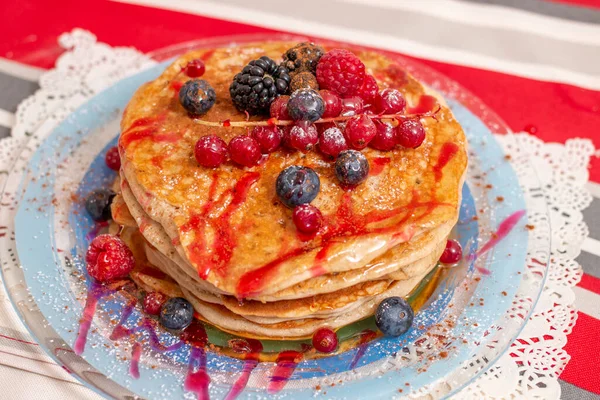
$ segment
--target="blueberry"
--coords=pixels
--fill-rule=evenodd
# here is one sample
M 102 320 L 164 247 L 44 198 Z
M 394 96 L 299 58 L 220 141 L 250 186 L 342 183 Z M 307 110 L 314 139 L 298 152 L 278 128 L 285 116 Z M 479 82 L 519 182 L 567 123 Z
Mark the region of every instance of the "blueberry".
M 106 221 L 111 219 L 111 211 L 110 206 L 115 194 L 112 190 L 106 189 L 98 189 L 89 194 L 86 200 L 85 205 L 86 210 L 93 220 L 98 222 L 102 221 Z
M 278 177 L 276 183 L 276 192 L 280 200 L 287 206 L 291 208 L 303 204 L 309 203 L 315 199 L 320 189 L 320 180 L 315 171 L 310 168 L 301 166 L 290 166 L 281 172 Z
M 321 118 L 325 110 L 325 104 L 323 99 L 317 91 L 310 89 L 300 89 L 292 93 L 288 102 L 288 113 L 293 120 L 307 120 L 313 122 Z
M 340 182 L 345 185 L 357 185 L 365 180 L 368 176 L 370 167 L 367 159 L 361 152 L 354 150 L 346 150 L 341 152 L 340 153 L 335 164 L 335 174 Z
M 193 307 L 190 302 L 185 299 L 180 297 L 171 298 L 164 303 L 161 309 L 159 319 L 161 324 L 166 328 L 176 330 L 180 330 L 185 328 L 190 325 L 193 319 Z
M 207 81 L 199 79 L 193 79 L 186 82 L 181 88 L 179 92 L 179 99 L 182 106 L 190 113 L 194 115 L 204 115 L 214 104 L 216 99 L 216 95 L 215 91 Z
M 382 333 L 387 336 L 400 336 L 408 331 L 412 324 L 414 316 L 414 312 L 410 305 L 402 297 L 390 297 L 383 300 L 379 305 L 375 314 L 375 321 L 377 326 Z

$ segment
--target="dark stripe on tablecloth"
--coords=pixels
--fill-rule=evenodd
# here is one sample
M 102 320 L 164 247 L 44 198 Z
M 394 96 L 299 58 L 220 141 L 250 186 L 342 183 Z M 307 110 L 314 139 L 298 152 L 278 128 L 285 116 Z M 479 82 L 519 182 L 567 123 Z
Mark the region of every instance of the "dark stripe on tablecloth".
M 590 206 L 583 211 L 583 216 L 584 220 L 587 224 L 590 232 L 590 237 L 597 240 L 600 240 L 600 198 L 594 198 Z
M 600 396 L 593 393 L 587 391 L 565 381 L 559 380 L 561 388 L 561 400 L 596 400 L 600 399 Z
M 595 9 L 582 6 L 577 6 L 539 0 L 461 0 L 468 2 L 487 4 L 515 8 L 530 12 L 563 19 L 567 19 L 587 23 L 600 24 L 600 10 Z
M 590 253 L 582 251 L 580 255 L 577 257 L 576 261 L 582 266 L 584 273 L 595 277 L 600 279 L 600 257 Z
M 0 139 L 7 137 L 10 135 L 11 129 L 3 126 L 0 126 Z
M 19 103 L 39 89 L 39 83 L 30 81 L 1 72 L 0 73 L 0 108 L 10 112 L 14 113 Z
M 303 7 L 289 8 L 281 7 L 281 0 L 266 0 L 250 3 L 246 0 L 221 0 L 218 4 L 227 4 L 241 8 L 237 11 L 243 14 L 244 8 L 276 14 L 317 23 L 376 33 L 429 45 L 468 52 L 515 62 L 537 65 L 547 65 L 585 74 L 596 75 L 600 64 L 600 46 L 587 43 L 577 43 L 567 40 L 509 29 L 489 26 L 476 26 L 410 10 L 390 8 L 375 4 L 356 4 L 338 0 L 302 0 Z

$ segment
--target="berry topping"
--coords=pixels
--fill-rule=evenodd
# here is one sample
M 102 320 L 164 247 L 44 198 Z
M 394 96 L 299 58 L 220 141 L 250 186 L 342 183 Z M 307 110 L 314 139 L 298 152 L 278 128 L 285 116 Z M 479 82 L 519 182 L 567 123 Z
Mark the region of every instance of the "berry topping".
M 186 82 L 181 88 L 179 92 L 179 101 L 186 111 L 193 115 L 202 115 L 209 111 L 209 110 L 214 104 L 216 100 L 216 94 L 214 90 L 207 81 L 198 79 L 193 79 Z
M 318 142 L 319 138 L 317 127 L 308 121 L 300 121 L 285 131 L 287 135 L 286 142 L 287 146 L 302 152 L 310 151 Z
M 187 76 L 191 78 L 197 78 L 202 76 L 205 72 L 205 63 L 200 59 L 194 59 L 190 61 L 189 61 L 184 70 Z
M 324 353 L 330 353 L 336 350 L 338 345 L 338 341 L 337 334 L 331 329 L 326 327 L 322 327 L 317 330 L 313 335 L 312 342 L 314 348 L 318 351 Z
M 123 278 L 127 276 L 134 267 L 135 261 L 132 252 L 122 240 L 115 236 L 107 234 L 103 234 L 96 237 L 89 246 L 86 254 L 87 270 L 88 274 L 99 282 L 107 282 L 119 278 Z
M 111 202 L 115 195 L 114 191 L 107 189 L 98 189 L 89 194 L 86 200 L 85 205 L 86 210 L 93 220 L 98 222 L 105 221 L 111 219 Z
M 232 138 L 228 147 L 230 156 L 233 161 L 243 166 L 250 167 L 258 164 L 262 156 L 259 144 L 254 138 L 248 135 L 242 135 Z
M 259 59 L 254 60 L 244 67 L 241 72 L 236 75 L 229 89 L 231 98 L 237 109 L 241 111 L 246 111 L 252 115 L 269 112 L 270 105 L 278 96 L 286 93 L 291 79 L 285 67 L 279 66 L 269 57 L 264 56 Z
M 377 133 L 377 129 L 373 121 L 365 114 L 352 117 L 347 123 L 344 132 L 345 136 L 350 147 L 358 150 L 365 148 Z
M 309 203 L 315 199 L 319 192 L 320 188 L 320 181 L 318 176 L 315 171 L 307 167 L 294 165 L 288 167 L 280 173 L 276 181 L 276 192 L 279 199 L 288 207 L 292 208 L 300 205 Z
M 107 152 L 105 156 L 105 162 L 107 166 L 111 169 L 115 171 L 119 171 L 121 164 L 121 162 L 118 149 L 116 146 L 112 146 Z
M 290 117 L 294 120 L 307 120 L 313 122 L 321 118 L 325 109 L 325 103 L 317 91 L 310 89 L 302 89 L 294 92 L 291 95 L 287 105 L 287 110 Z
M 294 208 L 293 215 L 292 214 L 293 221 L 299 231 L 303 233 L 310 234 L 317 232 L 320 227 L 322 223 L 322 215 L 319 209 L 311 205 L 307 204 L 303 204 Z
M 327 90 L 322 90 L 319 92 L 324 102 L 325 106 L 325 110 L 321 118 L 331 118 L 339 116 L 341 112 L 342 108 L 342 103 L 340 97 L 335 93 L 331 91 Z
M 367 104 L 373 104 L 379 92 L 379 88 L 376 79 L 371 75 L 366 75 L 360 88 L 356 94 L 363 99 Z
M 306 71 L 313 73 L 315 73 L 317 65 L 324 52 L 323 48 L 313 43 L 303 42 L 286 51 L 283 56 L 283 60 L 282 65 L 293 75 L 294 73 Z
M 272 152 L 276 150 L 280 147 L 283 137 L 283 131 L 276 126 L 257 126 L 253 128 L 251 135 L 257 141 L 260 147 L 262 153 L 267 154 Z
M 397 138 L 396 135 L 396 129 L 390 124 L 386 122 L 378 121 L 374 121 L 375 125 L 377 129 L 377 133 L 369 144 L 369 146 L 375 149 L 382 151 L 387 151 L 391 150 L 395 147 Z
M 341 99 L 342 105 L 340 116 L 351 116 L 363 113 L 364 107 L 364 103 L 361 98 L 357 96 Z
M 143 309 L 147 314 L 152 315 L 159 315 L 163 304 L 167 301 L 168 297 L 164 294 L 160 292 L 150 292 L 146 294 L 143 300 Z
M 423 142 L 425 138 L 426 133 L 422 125 L 419 121 L 413 120 L 404 120 L 396 127 L 397 143 L 402 146 L 408 148 L 418 148 Z
M 410 305 L 402 297 L 390 297 L 383 300 L 379 305 L 375 314 L 375 321 L 377 326 L 382 333 L 387 336 L 399 336 L 407 332 L 410 328 L 412 324 L 414 316 L 414 312 Z
M 287 104 L 291 96 L 283 95 L 277 98 L 271 103 L 270 110 L 270 116 L 279 120 L 290 120 L 291 118 L 288 113 L 287 108 Z
M 360 152 L 355 150 L 345 150 L 340 153 L 335 163 L 335 173 L 339 181 L 343 184 L 352 186 L 357 185 L 364 181 L 367 177 L 370 169 L 368 161 L 364 155 Z
M 319 145 L 319 150 L 324 154 L 332 157 L 333 158 L 337 157 L 341 151 L 349 149 L 345 138 L 342 132 L 339 128 L 334 126 L 326 129 L 320 136 Z
M 309 89 L 318 90 L 319 86 L 315 76 L 310 72 L 304 71 L 306 72 L 300 72 L 296 74 L 291 78 L 290 87 L 290 91 L 293 92 L 302 89 Z
M 194 149 L 194 154 L 197 161 L 201 166 L 212 168 L 217 167 L 225 161 L 227 157 L 227 144 L 222 139 L 215 135 L 208 135 L 200 138 L 197 142 Z
M 180 334 L 180 339 L 184 342 L 192 346 L 199 348 L 206 346 L 208 340 L 205 328 L 202 322 L 196 319 L 194 319 L 190 325 Z
M 186 328 L 192 323 L 193 317 L 193 308 L 190 302 L 183 298 L 177 297 L 175 298 L 171 298 L 164 303 L 161 309 L 159 319 L 161 324 L 167 329 L 180 330 Z
M 316 73 L 318 82 L 321 88 L 331 90 L 343 97 L 354 95 L 362 85 L 365 77 L 365 67 L 361 60 L 355 55 L 349 51 L 344 49 L 334 49 L 322 56 L 317 66 Z
M 462 248 L 460 244 L 457 240 L 448 240 L 445 248 L 440 258 L 440 262 L 447 264 L 454 264 L 458 262 L 462 257 Z
M 375 106 L 378 112 L 385 114 L 395 114 L 399 113 L 403 111 L 406 105 L 406 101 L 403 96 L 401 92 L 395 89 L 383 89 L 375 98 Z

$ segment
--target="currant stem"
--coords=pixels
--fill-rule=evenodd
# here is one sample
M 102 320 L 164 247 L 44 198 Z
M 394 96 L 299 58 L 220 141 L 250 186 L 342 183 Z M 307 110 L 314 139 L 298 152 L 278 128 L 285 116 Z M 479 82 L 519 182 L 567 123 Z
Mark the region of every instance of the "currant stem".
M 231 121 L 227 120 L 223 121 L 206 121 L 198 119 L 192 119 L 197 124 L 206 126 L 221 127 L 225 126 L 238 127 L 265 126 L 289 126 L 294 124 L 298 121 L 288 120 L 280 120 L 273 118 L 267 120 L 257 121 Z M 436 119 L 436 114 L 440 111 L 441 107 L 438 106 L 437 110 L 424 113 L 408 114 L 395 114 L 373 115 L 368 116 L 372 119 L 390 119 L 405 120 L 425 118 L 430 117 Z M 315 124 L 333 122 L 339 122 L 346 121 L 356 116 L 357 115 L 346 116 L 327 118 L 322 118 L 314 122 Z

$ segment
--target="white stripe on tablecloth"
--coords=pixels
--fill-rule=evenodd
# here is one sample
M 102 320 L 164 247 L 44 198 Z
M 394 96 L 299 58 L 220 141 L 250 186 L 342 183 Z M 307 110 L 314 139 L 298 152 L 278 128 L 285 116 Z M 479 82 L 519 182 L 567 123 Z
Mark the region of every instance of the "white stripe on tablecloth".
M 584 251 L 595 255 L 600 257 L 600 240 L 597 240 L 590 237 L 586 238 L 582 245 L 582 251 Z
M 30 81 L 37 82 L 44 71 L 43 69 L 20 63 L 4 58 L 0 57 L 0 71 L 13 76 Z
M 575 303 L 577 310 L 589 315 L 594 318 L 600 319 L 600 307 L 597 305 L 600 304 L 600 295 L 599 295 L 584 288 L 577 286 L 573 288 L 576 298 Z
M 410 0 L 339 0 L 345 2 L 392 9 L 409 10 L 478 27 L 494 27 L 527 33 L 533 33 L 561 40 L 571 40 L 577 43 L 585 43 L 600 45 L 600 26 L 598 25 L 562 19 L 497 5 L 466 3 L 454 0 L 429 0 L 426 6 L 421 2 Z
M 329 23 L 311 21 L 307 19 L 278 13 L 274 9 L 262 10 L 206 1 L 182 0 L 112 0 L 133 4 L 150 6 L 256 25 L 276 29 L 323 37 L 386 49 L 428 59 L 507 73 L 534 79 L 563 82 L 593 89 L 600 90 L 600 75 L 579 72 L 548 64 L 528 63 L 515 59 L 509 60 L 503 53 L 502 45 L 498 50 L 493 50 L 493 43 L 487 44 L 487 51 L 496 51 L 498 56 L 485 55 L 444 45 L 427 44 L 420 41 L 410 40 L 400 37 L 402 31 L 399 26 L 398 35 L 376 33 L 370 30 L 360 30 L 335 24 L 336 20 Z M 555 54 L 549 49 L 543 49 L 546 54 Z M 478 35 L 474 29 L 473 35 Z
M 0 108 L 0 126 L 5 126 L 3 127 L 11 128 L 14 126 L 15 120 L 15 115 L 12 113 Z

